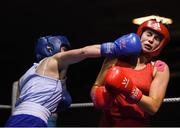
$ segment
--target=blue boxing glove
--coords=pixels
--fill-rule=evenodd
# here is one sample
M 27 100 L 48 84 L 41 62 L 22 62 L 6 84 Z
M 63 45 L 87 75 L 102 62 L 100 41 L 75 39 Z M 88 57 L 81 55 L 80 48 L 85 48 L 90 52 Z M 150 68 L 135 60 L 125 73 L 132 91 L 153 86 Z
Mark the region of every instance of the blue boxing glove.
M 66 90 L 64 90 L 62 96 L 62 98 L 59 103 L 56 111 L 59 112 L 61 112 L 67 110 L 70 106 L 72 102 L 72 99 L 68 91 Z
M 113 42 L 103 43 L 101 46 L 101 55 L 104 57 L 113 57 L 128 56 L 132 55 L 135 56 L 140 54 L 141 50 L 141 43 L 140 38 L 137 34 L 133 33 L 132 33 L 125 35 L 119 38 Z

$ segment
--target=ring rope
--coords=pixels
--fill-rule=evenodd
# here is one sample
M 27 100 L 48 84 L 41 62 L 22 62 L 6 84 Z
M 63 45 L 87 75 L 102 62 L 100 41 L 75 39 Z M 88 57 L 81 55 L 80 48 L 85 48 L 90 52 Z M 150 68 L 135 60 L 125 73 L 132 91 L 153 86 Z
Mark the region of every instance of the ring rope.
M 89 102 L 90 103 L 75 103 L 71 104 L 70 108 L 84 107 L 93 107 L 94 106 L 93 103 Z M 180 102 L 180 97 L 178 98 L 165 98 L 163 101 L 163 103 L 175 103 Z
M 9 105 L 0 105 L 0 109 L 10 109 L 13 108 Z
M 163 103 L 175 103 L 180 102 L 180 97 L 177 98 L 177 97 L 173 98 L 165 98 L 163 101 Z
M 70 108 L 74 108 L 83 107 L 93 107 L 95 105 L 91 102 L 87 103 L 75 103 L 71 104 Z
M 75 103 L 71 104 L 70 108 L 77 108 L 82 107 L 80 108 L 87 107 L 93 107 L 94 106 L 92 102 L 88 102 L 90 103 Z M 180 97 L 176 98 L 165 98 L 163 101 L 163 103 L 175 103 L 180 102 Z M 9 105 L 0 105 L 0 109 L 10 109 L 13 108 Z

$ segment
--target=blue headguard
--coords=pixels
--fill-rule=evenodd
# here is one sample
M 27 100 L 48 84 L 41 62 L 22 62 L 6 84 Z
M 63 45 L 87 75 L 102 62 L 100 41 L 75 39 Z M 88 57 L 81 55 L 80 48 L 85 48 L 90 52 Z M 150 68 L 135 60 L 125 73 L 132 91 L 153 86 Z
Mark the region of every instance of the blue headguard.
M 66 36 L 62 36 L 58 35 L 60 36 L 49 36 L 41 37 L 37 40 L 35 48 L 35 53 L 37 61 L 39 61 L 46 57 L 51 56 L 59 52 L 60 52 L 60 48 L 63 46 L 64 46 L 69 49 L 71 48 L 71 46 Z

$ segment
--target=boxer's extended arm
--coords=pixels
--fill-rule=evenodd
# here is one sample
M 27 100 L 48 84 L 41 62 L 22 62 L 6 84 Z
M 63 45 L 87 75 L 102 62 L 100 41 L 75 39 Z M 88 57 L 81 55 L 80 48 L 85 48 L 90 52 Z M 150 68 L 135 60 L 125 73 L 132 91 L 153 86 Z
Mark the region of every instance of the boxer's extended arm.
M 56 59 L 61 66 L 64 65 L 66 66 L 72 64 L 77 63 L 87 58 L 94 58 L 101 57 L 100 50 L 100 45 L 89 45 L 91 46 L 82 47 L 84 48 L 75 49 L 63 52 L 58 53 L 53 56 L 52 57 Z
M 81 48 L 59 53 L 54 55 L 55 58 L 60 61 L 67 65 L 76 63 L 87 58 L 107 57 L 111 58 L 112 57 L 128 56 L 132 55 L 134 55 L 132 56 L 140 54 L 141 50 L 141 42 L 139 36 L 133 33 L 130 33 L 119 38 L 113 42 L 111 43 L 107 43 L 99 44 L 88 46 Z

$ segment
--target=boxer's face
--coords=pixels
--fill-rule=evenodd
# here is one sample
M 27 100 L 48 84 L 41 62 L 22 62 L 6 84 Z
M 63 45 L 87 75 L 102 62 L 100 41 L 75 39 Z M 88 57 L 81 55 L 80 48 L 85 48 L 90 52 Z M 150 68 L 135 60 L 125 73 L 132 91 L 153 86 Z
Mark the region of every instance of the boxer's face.
M 142 48 L 144 52 L 145 53 L 149 53 L 151 52 L 158 47 L 162 39 L 162 36 L 156 32 L 152 30 L 148 29 L 147 29 L 142 33 L 141 38 Z

